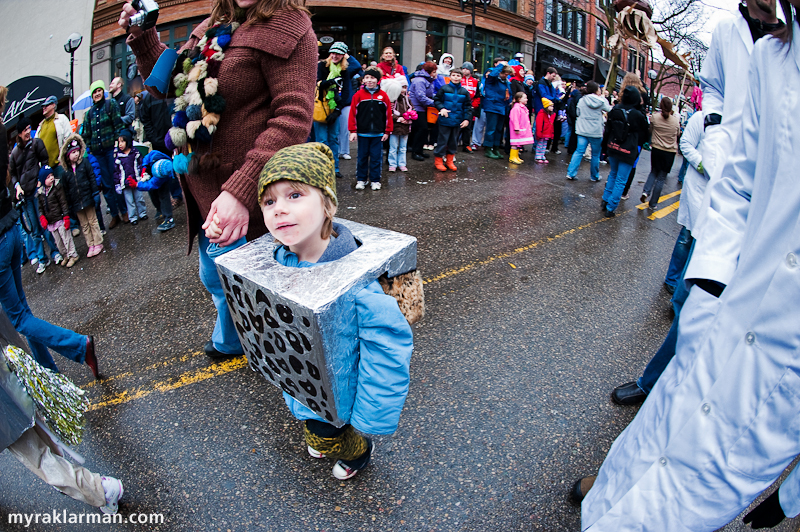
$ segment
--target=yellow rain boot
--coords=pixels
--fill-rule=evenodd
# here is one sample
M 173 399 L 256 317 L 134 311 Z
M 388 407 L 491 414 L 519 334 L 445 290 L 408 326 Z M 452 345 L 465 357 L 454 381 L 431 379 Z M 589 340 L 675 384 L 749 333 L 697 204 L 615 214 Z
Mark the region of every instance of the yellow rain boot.
M 517 148 L 511 148 L 509 158 L 509 162 L 513 163 L 514 164 L 522 164 L 523 160 L 519 158 L 519 149 Z

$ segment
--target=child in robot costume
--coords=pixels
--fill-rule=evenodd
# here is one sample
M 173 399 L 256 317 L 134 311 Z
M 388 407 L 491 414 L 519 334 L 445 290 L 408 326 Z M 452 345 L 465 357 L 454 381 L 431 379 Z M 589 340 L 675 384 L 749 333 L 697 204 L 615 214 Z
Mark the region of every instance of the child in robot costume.
M 343 357 L 356 355 L 358 361 L 356 394 L 348 424 L 338 428 L 327 422 L 285 392 L 284 399 L 292 414 L 305 423 L 305 437 L 308 453 L 315 458 L 327 457 L 337 460 L 332 472 L 337 479 L 343 480 L 353 477 L 369 463 L 374 447 L 372 440 L 360 434 L 383 435 L 395 433 L 408 390 L 410 360 L 413 348 L 412 330 L 394 298 L 385 294 L 378 281 L 373 281 L 355 295 L 356 320 L 342 319 L 356 326 L 344 333 L 358 336 L 358 353 L 341 353 Z M 337 208 L 336 182 L 333 155 L 328 147 L 319 142 L 285 147 L 274 155 L 261 172 L 258 185 L 258 197 L 267 228 L 281 246 L 276 248 L 275 258 L 281 265 L 309 269 L 319 263 L 334 261 L 356 250 L 358 246 L 351 232 L 344 226 L 332 221 Z

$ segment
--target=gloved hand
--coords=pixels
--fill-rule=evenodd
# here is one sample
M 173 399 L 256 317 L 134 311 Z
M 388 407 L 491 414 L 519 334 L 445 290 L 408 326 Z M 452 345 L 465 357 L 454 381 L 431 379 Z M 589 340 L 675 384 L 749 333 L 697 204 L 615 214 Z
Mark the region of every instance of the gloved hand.
M 115 190 L 117 194 L 122 194 L 124 189 L 124 188 L 121 184 L 117 183 L 116 185 L 115 183 Z
M 48 225 L 46 218 L 44 215 L 40 215 L 39 222 L 40 220 L 40 224 L 43 229 L 47 229 L 47 225 Z
M 69 216 L 64 216 L 63 219 L 65 229 L 68 230 L 70 229 L 70 220 Z
M 697 169 L 701 174 L 704 174 L 704 168 L 701 161 L 701 163 L 698 164 Z
M 746 525 L 750 522 L 752 529 L 771 528 L 779 524 L 786 517 L 780 505 L 779 498 L 779 490 L 776 490 L 755 508 L 744 517 L 743 521 Z
M 131 177 L 127 177 L 126 180 L 126 185 L 130 188 L 136 189 L 138 185 L 136 180 Z

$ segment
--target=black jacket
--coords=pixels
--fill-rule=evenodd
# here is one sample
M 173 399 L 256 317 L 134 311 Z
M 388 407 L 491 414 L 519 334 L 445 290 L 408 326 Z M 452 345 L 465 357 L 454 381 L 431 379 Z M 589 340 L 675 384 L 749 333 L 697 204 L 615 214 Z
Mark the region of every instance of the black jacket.
M 18 212 L 12 207 L 12 196 L 9 192 L 8 188 L 4 186 L 0 186 L 0 235 L 13 227 L 18 217 Z M 3 147 L 0 151 L 0 175 L 4 179 L 7 174 L 9 161 L 7 148 Z M 6 139 L 6 129 L 1 119 L 0 122 L 0 139 Z
M 55 177 L 60 179 L 65 188 L 70 205 L 75 212 L 82 210 L 88 207 L 94 208 L 94 195 L 97 191 L 96 177 L 92 166 L 86 157 L 84 142 L 80 136 L 74 133 L 65 140 L 60 153 L 60 165 L 56 170 Z M 74 171 L 66 152 L 73 139 L 77 139 L 81 146 L 81 153 Z
M 649 132 L 649 125 L 645 116 L 637 107 L 640 103 L 640 94 L 636 87 L 628 86 L 623 93 L 622 101 L 609 112 L 604 134 L 604 138 L 606 142 L 608 155 L 628 164 L 633 164 L 639 155 L 639 148 L 648 140 Z M 627 122 L 627 134 L 624 139 L 614 139 L 613 124 Z
M 10 166 L 12 189 L 18 182 L 22 188 L 25 195 L 29 197 L 33 197 L 38 185 L 38 176 L 41 166 L 48 164 L 49 158 L 44 144 L 39 138 L 32 139 L 23 147 L 17 144 L 12 151 L 10 161 Z
M 59 179 L 55 179 L 53 186 L 47 191 L 45 185 L 40 185 L 38 198 L 39 206 L 39 215 L 45 217 L 48 223 L 53 224 L 69 215 L 69 206 L 63 185 Z M 38 219 L 33 223 L 39 223 Z
M 167 150 L 164 139 L 167 133 L 172 126 L 171 119 L 173 104 L 173 100 L 164 100 L 153 97 L 150 93 L 145 91 L 141 96 L 141 100 L 139 106 L 139 117 L 143 125 L 145 133 L 145 139 L 152 143 L 154 150 L 164 153 L 171 153 Z

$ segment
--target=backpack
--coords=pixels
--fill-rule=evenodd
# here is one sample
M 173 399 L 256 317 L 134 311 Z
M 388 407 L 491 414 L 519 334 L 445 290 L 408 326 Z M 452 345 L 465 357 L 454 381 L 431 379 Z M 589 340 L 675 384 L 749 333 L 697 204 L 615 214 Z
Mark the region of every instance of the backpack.
M 628 115 L 630 110 L 622 109 L 615 109 L 622 113 L 621 119 L 619 113 L 609 113 L 608 126 L 609 133 L 608 142 L 609 149 L 620 150 L 620 147 L 624 146 L 628 138 L 630 127 L 628 121 Z

